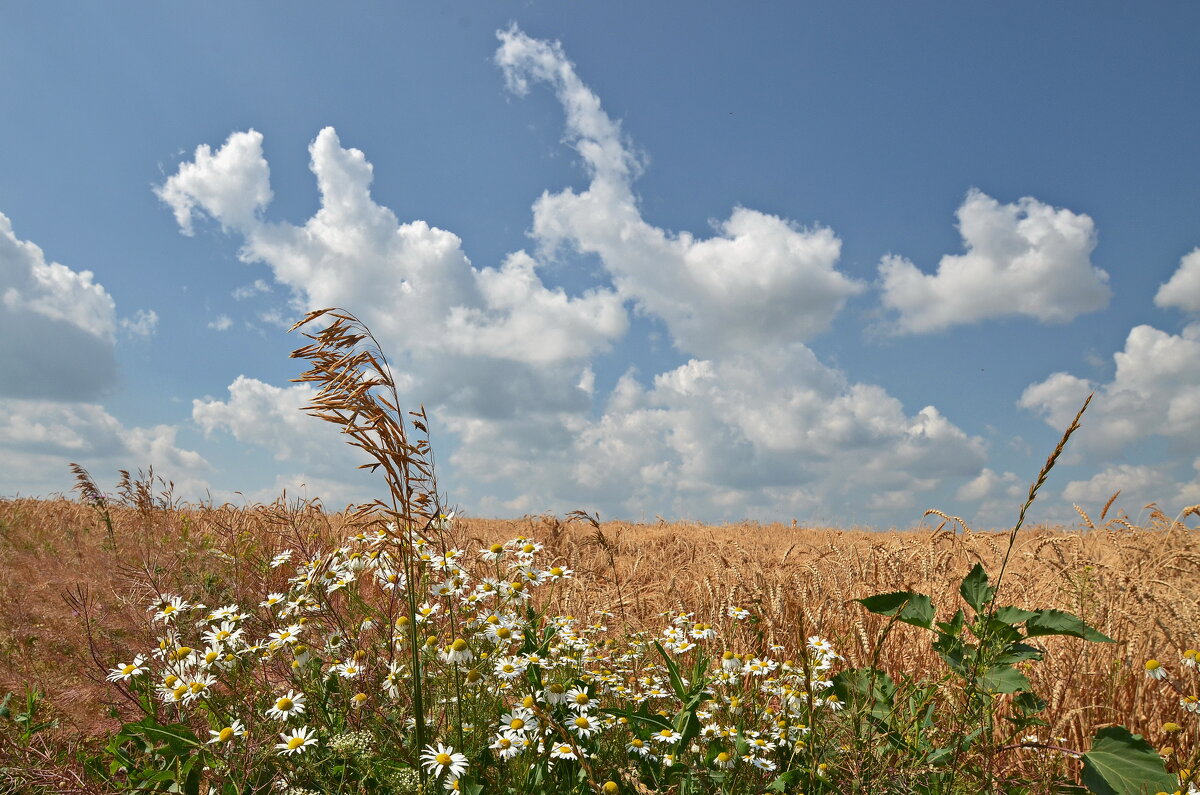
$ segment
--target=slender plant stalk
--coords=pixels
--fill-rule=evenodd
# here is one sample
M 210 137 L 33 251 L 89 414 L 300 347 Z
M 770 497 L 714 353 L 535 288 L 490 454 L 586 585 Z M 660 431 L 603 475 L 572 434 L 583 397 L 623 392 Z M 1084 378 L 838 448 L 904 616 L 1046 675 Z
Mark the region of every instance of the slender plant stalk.
M 296 330 L 322 318 L 333 321 L 316 333 L 303 335 L 313 342 L 295 350 L 290 357 L 306 360 L 311 368 L 292 381 L 317 383 L 321 388 L 305 408 L 306 413 L 339 426 L 352 445 L 365 451 L 373 461 L 359 466 L 372 472 L 381 470 L 389 487 L 389 503 L 376 500 L 370 507 L 381 510 L 392 519 L 393 538 L 405 576 L 416 754 L 428 744 L 420 647 L 417 634 L 415 585 L 418 571 L 413 556 L 414 534 L 430 530 L 440 513 L 424 408 L 410 413 L 406 423 L 391 369 L 375 337 L 362 321 L 346 310 L 332 308 L 312 311 L 288 330 Z M 408 431 L 408 422 L 426 437 L 411 443 Z M 427 776 L 421 765 L 416 765 L 424 787 Z

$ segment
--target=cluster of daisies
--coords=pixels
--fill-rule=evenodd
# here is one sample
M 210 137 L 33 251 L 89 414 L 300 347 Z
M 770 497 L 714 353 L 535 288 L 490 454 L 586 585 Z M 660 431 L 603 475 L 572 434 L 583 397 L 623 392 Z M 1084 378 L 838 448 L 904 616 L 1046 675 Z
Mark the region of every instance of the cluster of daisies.
M 1178 679 L 1171 676 L 1166 667 L 1158 659 L 1148 659 L 1144 665 L 1145 674 L 1148 678 L 1162 682 L 1173 690 L 1179 697 L 1180 707 L 1186 712 L 1194 714 L 1200 713 L 1200 667 L 1200 652 L 1194 649 L 1188 649 L 1182 654 L 1179 662 L 1182 674 L 1184 670 L 1190 671 L 1192 676 Z M 1177 723 L 1164 724 L 1164 728 L 1168 733 L 1181 730 Z
M 209 751 L 219 756 L 239 744 L 302 762 L 345 727 L 384 732 L 407 726 L 404 742 L 413 736 L 413 662 L 420 664 L 427 725 L 436 741 L 423 748 L 401 749 L 447 790 L 455 791 L 477 754 L 488 753 L 515 771 L 573 765 L 610 770 L 614 778 L 649 763 L 663 770 L 677 765 L 743 775 L 760 783 L 803 750 L 817 711 L 835 712 L 841 708 L 829 679 L 839 657 L 827 641 L 813 635 L 791 661 L 781 646 L 739 650 L 737 625 L 752 613 L 731 605 L 715 626 L 686 613 L 665 612 L 662 632 L 610 633 L 610 613 L 597 610 L 589 620 L 546 615 L 533 593 L 574 577 L 571 568 L 540 563 L 541 543 L 521 536 L 470 554 L 427 537 L 390 528 L 352 534 L 339 548 L 293 562 L 295 551 L 283 551 L 268 562 L 268 577 L 281 585 L 249 612 L 232 604 L 213 610 L 177 595 L 159 595 L 149 610 L 160 631 L 156 650 L 110 669 L 109 680 L 151 693 L 180 719 L 206 725 Z M 701 727 L 683 735 L 681 691 L 694 685 L 682 671 L 704 678 L 701 700 L 691 707 Z

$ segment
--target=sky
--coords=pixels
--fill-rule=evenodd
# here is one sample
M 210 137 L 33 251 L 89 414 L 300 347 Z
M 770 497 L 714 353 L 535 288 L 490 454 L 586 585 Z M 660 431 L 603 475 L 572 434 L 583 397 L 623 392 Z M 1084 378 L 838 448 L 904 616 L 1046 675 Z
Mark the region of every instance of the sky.
M 244 504 L 304 495 L 334 508 L 384 495 L 335 428 L 301 412 L 313 392 L 288 354 L 305 341 L 287 328 L 309 310 L 339 305 L 358 315 L 379 337 L 408 407 L 426 407 L 441 490 L 465 514 L 492 518 L 588 510 L 606 519 L 788 522 L 907 529 L 934 508 L 983 529 L 1011 526 L 1031 481 L 1088 394 L 1096 397 L 1031 513 L 1034 521 L 1078 522 L 1074 504 L 1095 516 L 1118 489 L 1113 511 L 1144 521 L 1152 502 L 1171 517 L 1200 500 L 1200 48 L 1200 7 L 1193 3 L 868 3 L 566 2 L 410 3 L 222 2 L 0 3 L 0 497 L 69 493 L 72 461 L 109 489 L 121 470 L 155 469 L 183 499 Z

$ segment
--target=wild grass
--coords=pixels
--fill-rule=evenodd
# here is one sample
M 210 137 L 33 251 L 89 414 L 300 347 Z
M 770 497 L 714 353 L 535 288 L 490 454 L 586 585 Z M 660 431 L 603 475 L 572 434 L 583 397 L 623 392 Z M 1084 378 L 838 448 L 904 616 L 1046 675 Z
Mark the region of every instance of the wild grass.
M 332 322 L 297 352 L 322 390 L 310 411 L 337 424 L 387 472 L 392 494 L 377 504 L 339 511 L 284 495 L 272 505 L 184 506 L 152 472 L 124 477 L 118 495 L 102 495 L 82 468 L 75 471 L 81 500 L 0 500 L 0 692 L 19 693 L 0 718 L 0 790 L 39 791 L 84 792 L 176 786 L 179 791 L 263 792 L 284 780 L 295 790 L 403 792 L 417 785 L 480 792 L 668 792 L 855 791 L 886 792 L 1069 791 L 1097 732 L 1118 724 L 1144 736 L 1173 772 L 1188 769 L 1198 754 L 1196 716 L 1182 705 L 1196 690 L 1194 647 L 1200 644 L 1200 541 L 1187 523 L 1200 506 L 1171 518 L 1152 505 L 1137 519 L 1103 506 L 1076 525 L 978 533 L 958 518 L 934 513 L 935 526 L 883 533 L 790 525 L 602 522 L 585 514 L 493 520 L 443 516 L 421 414 L 402 415 L 383 353 L 352 315 L 313 313 Z M 1045 635 L 1016 645 L 993 620 L 998 602 L 1066 611 L 1115 643 Z M 956 678 L 930 640 L 933 620 L 918 614 L 924 594 L 945 623 L 965 599 L 984 620 L 968 630 L 936 630 L 966 640 L 968 662 Z M 539 727 L 523 755 L 507 761 L 496 745 L 505 728 L 496 722 L 524 704 Z M 219 607 L 244 611 L 244 643 L 224 646 L 204 665 L 202 633 L 220 626 Z M 604 708 L 586 712 L 604 731 L 578 733 L 579 712 L 550 698 L 551 683 L 587 690 Z M 1044 702 L 1026 717 L 1020 690 L 989 690 L 980 683 L 993 668 L 1011 667 Z M 496 585 L 529 575 L 533 600 L 512 592 L 465 598 L 491 571 Z M 307 696 L 308 713 L 274 720 L 265 711 L 293 689 Z M 262 603 L 269 593 L 309 594 L 315 605 L 285 614 Z M 213 678 L 191 697 L 160 686 L 172 674 Z M 490 666 L 498 656 L 523 657 L 526 676 L 504 681 Z M 442 763 L 419 765 L 451 745 L 468 768 L 460 780 Z M 487 616 L 527 636 L 529 642 L 503 642 L 488 634 Z M 311 649 L 267 636 L 296 625 Z M 1146 757 L 1092 754 L 1091 767 L 1116 759 L 1136 768 Z M 664 725 L 686 736 L 676 747 L 651 736 Z M 429 589 L 462 576 L 463 589 L 439 597 Z M 387 589 L 380 562 L 411 588 Z M 639 736 L 656 752 L 649 762 L 630 749 Z M 422 602 L 445 608 L 418 629 Z M 1166 679 L 1148 676 L 1147 660 L 1162 661 Z M 358 663 L 370 674 L 361 680 L 338 672 Z M 1062 445 L 1030 487 L 1032 501 Z M 775 667 L 768 678 L 749 673 L 753 661 Z M 346 585 L 328 591 L 321 578 L 344 575 Z M 750 747 L 755 735 L 775 745 L 769 754 Z M 313 736 L 280 750 L 300 728 Z M 999 595 L 983 572 L 1003 573 Z M 1011 666 L 997 657 L 1024 644 Z M 145 674 L 116 676 L 136 664 Z M 137 764 L 154 774 L 134 780 Z

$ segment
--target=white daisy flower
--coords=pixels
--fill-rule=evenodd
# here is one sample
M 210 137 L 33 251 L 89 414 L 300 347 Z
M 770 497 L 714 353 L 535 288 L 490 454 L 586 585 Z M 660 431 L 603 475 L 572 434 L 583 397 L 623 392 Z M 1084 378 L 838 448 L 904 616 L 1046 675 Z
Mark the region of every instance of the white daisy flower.
M 287 694 L 277 699 L 272 707 L 265 711 L 266 716 L 286 721 L 294 715 L 302 714 L 305 710 L 305 697 L 302 692 L 297 693 L 289 689 Z
M 301 753 L 308 747 L 318 744 L 315 731 L 307 727 L 301 727 L 290 732 L 280 734 L 281 742 L 274 745 L 280 756 Z
M 422 752 L 420 756 L 421 764 L 429 774 L 437 778 L 448 770 L 452 778 L 461 778 L 468 766 L 468 760 L 464 754 L 455 752 L 453 746 L 446 746 L 438 742 L 436 746 L 428 745 Z

